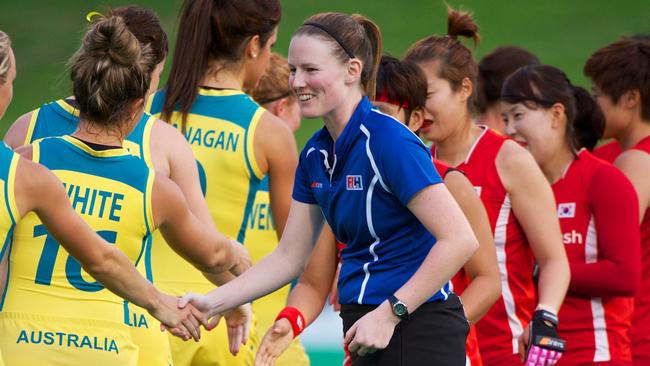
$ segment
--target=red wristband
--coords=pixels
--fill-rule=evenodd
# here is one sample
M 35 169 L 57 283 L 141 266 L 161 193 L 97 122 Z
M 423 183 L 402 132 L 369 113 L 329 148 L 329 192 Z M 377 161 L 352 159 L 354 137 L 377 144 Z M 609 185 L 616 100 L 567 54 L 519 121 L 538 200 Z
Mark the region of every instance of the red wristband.
M 278 320 L 283 318 L 288 320 L 292 326 L 294 338 L 296 337 L 304 330 L 305 324 L 304 316 L 302 314 L 297 308 L 293 307 L 285 307 L 278 315 L 275 320 Z

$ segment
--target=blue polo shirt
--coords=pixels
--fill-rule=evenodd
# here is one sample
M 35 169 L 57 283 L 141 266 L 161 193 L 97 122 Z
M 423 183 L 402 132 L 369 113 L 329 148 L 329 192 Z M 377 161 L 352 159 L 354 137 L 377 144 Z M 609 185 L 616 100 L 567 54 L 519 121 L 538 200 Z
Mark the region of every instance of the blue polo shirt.
M 416 135 L 397 120 L 374 109 L 368 99 L 363 97 L 335 144 L 326 128 L 321 129 L 308 141 L 300 156 L 294 187 L 293 198 L 300 202 L 319 205 L 327 221 L 332 228 L 338 240 L 348 245 L 342 252 L 342 266 L 338 281 L 340 304 L 380 304 L 407 282 L 417 270 L 437 240 L 406 207 L 411 198 L 425 187 L 443 182 L 434 168 L 429 151 Z M 428 301 L 445 300 L 450 292 L 448 283 Z

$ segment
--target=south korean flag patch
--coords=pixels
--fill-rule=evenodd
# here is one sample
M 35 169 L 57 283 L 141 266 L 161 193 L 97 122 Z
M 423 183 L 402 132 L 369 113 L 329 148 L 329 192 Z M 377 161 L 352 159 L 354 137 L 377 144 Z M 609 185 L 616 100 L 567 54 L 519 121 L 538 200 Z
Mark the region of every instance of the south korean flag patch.
M 562 203 L 558 205 L 558 213 L 557 211 L 558 218 L 575 218 L 576 203 L 572 202 L 573 203 Z

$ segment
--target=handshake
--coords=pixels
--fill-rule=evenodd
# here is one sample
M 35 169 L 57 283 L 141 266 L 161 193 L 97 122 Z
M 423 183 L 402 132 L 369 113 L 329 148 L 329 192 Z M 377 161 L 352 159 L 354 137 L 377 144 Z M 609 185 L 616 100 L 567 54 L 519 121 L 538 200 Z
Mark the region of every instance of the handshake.
M 247 303 L 229 310 L 219 312 L 215 310 L 217 306 L 216 293 L 212 293 L 205 295 L 189 293 L 181 297 L 172 296 L 155 290 L 154 300 L 148 310 L 150 314 L 161 322 L 161 331 L 167 330 L 173 335 L 185 340 L 192 338 L 196 341 L 200 341 L 200 327 L 203 326 L 207 332 L 215 328 L 222 317 L 226 320 L 230 352 L 235 356 L 243 345 L 247 344 L 249 338 L 252 314 L 251 305 Z M 244 272 L 252 266 L 250 255 L 243 245 L 233 240 L 231 241 L 234 257 L 234 264 L 227 272 L 219 273 L 203 273 L 209 280 L 217 285 L 222 285 Z

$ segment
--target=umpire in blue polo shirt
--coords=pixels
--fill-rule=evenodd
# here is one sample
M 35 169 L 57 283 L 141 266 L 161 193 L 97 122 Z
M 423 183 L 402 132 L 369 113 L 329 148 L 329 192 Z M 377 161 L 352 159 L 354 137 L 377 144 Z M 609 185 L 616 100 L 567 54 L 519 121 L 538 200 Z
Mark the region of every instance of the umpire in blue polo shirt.
M 375 90 L 374 80 L 381 53 L 381 35 L 377 26 L 364 16 L 336 13 L 321 13 L 308 18 L 292 37 L 288 58 L 291 70 L 290 83 L 298 97 L 303 117 L 322 118 L 326 126 L 310 139 L 300 156 L 295 178 L 293 199 L 287 223 L 277 249 L 241 276 L 206 295 L 188 294 L 182 300 L 214 315 L 261 296 L 291 281 L 304 267 L 324 221 L 330 225 L 338 240 L 348 244 L 342 252 L 342 266 L 338 283 L 345 338 L 354 365 L 445 365 L 456 366 L 465 364 L 465 340 L 469 328 L 460 300 L 450 289 L 449 281 L 479 246 L 467 221 L 435 171 L 429 151 L 414 134 L 398 121 L 373 109 L 368 97 L 372 97 Z

